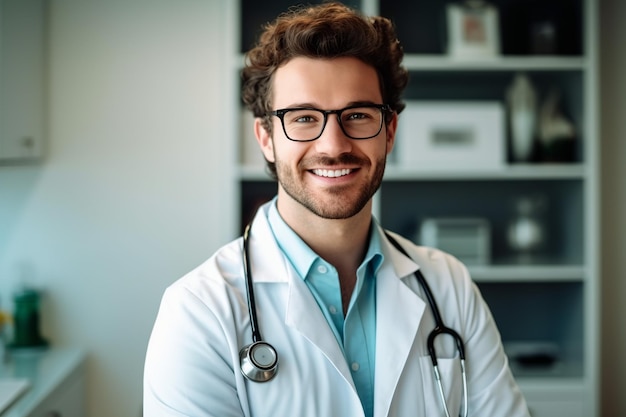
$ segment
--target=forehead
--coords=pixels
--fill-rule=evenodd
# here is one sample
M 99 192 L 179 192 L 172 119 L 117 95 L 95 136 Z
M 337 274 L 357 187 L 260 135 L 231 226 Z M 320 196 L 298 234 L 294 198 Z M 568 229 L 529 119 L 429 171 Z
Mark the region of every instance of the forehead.
M 299 105 L 311 105 L 326 109 L 334 109 L 343 107 L 352 103 L 365 102 L 382 103 L 382 96 L 379 79 L 375 68 L 356 58 L 346 57 L 327 59 L 322 59 L 303 57 L 295 57 L 277 69 L 274 75 L 272 87 L 273 107 L 278 108 L 293 107 Z

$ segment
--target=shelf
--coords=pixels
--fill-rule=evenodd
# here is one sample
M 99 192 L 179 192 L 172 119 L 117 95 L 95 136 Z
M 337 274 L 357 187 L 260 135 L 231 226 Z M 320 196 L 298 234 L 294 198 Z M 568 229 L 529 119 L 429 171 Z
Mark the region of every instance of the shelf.
M 487 170 L 483 171 L 469 170 L 461 170 L 457 171 L 449 170 L 433 171 L 401 166 L 390 162 L 387 166 L 384 179 L 396 181 L 416 181 L 425 180 L 429 181 L 468 180 L 495 180 L 499 181 L 516 180 L 552 180 L 567 179 L 576 180 L 585 178 L 585 166 L 581 164 L 511 164 L 499 170 Z M 264 165 L 243 165 L 238 167 L 238 175 L 241 180 L 252 181 L 272 181 L 266 172 Z
M 483 179 L 488 180 L 529 180 L 580 179 L 584 178 L 585 173 L 583 164 L 557 164 L 540 163 L 536 164 L 511 164 L 497 170 L 453 170 L 449 169 L 443 170 L 426 170 L 408 167 L 395 164 L 389 164 L 386 169 L 385 178 L 387 180 L 404 181 L 425 180 L 479 180 Z
M 561 386 L 580 385 L 580 377 L 582 373 L 582 363 L 578 362 L 557 362 L 548 366 L 521 366 L 512 361 L 510 361 L 510 368 L 522 388 L 525 382 L 529 382 L 528 386 L 532 386 L 541 381 L 545 381 L 545 379 L 549 379 L 550 386 L 563 385 Z
M 496 283 L 519 282 L 571 282 L 584 280 L 585 274 L 585 268 L 581 266 L 571 265 L 555 265 L 539 264 L 537 265 L 509 264 L 507 265 L 468 265 L 469 272 L 473 280 L 477 282 L 491 282 Z
M 407 54 L 404 58 L 403 62 L 409 71 L 419 71 L 423 70 L 432 71 L 547 71 L 575 71 L 584 70 L 587 64 L 586 58 L 580 57 L 542 56 L 501 56 L 493 58 L 485 58 L 476 60 L 458 59 L 442 55 L 435 55 Z
M 522 371 L 522 375 L 516 375 L 516 379 L 520 387 L 525 394 L 545 394 L 550 395 L 550 393 L 566 391 L 565 392 L 582 394 L 584 390 L 584 385 L 580 378 L 564 376 L 547 371 L 542 373 L 538 372 L 531 373 Z
M 464 72 L 469 71 L 543 71 L 584 71 L 588 65 L 586 57 L 540 56 L 500 56 L 493 58 L 484 58 L 475 60 L 469 59 L 459 59 L 440 54 L 405 54 L 402 64 L 410 71 Z M 245 54 L 241 53 L 232 61 L 236 69 L 242 68 L 245 61 Z
M 244 165 L 238 167 L 238 175 L 240 180 L 251 181 L 273 181 L 265 171 L 265 166 L 253 165 Z

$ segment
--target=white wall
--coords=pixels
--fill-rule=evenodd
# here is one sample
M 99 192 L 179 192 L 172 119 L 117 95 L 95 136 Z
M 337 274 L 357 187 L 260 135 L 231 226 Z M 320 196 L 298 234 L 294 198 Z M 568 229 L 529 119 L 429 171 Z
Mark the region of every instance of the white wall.
M 603 253 L 602 332 L 602 392 L 603 416 L 609 417 L 626 416 L 626 398 L 623 391 L 626 386 L 626 360 L 623 355 L 626 350 L 626 328 L 623 320 L 626 315 L 626 216 L 626 51 L 626 3 L 622 0 L 602 0 L 600 20 L 601 69 L 600 76 L 601 89 L 602 169 L 602 217 Z
M 138 417 L 141 405 L 144 350 L 164 287 L 209 256 L 218 246 L 228 241 L 232 223 L 232 175 L 228 174 L 232 136 L 225 126 L 223 104 L 231 79 L 223 60 L 231 46 L 225 43 L 224 2 L 219 0 L 151 1 L 67 1 L 49 2 L 48 140 L 46 161 L 32 166 L 0 166 L 0 293 L 6 308 L 9 295 L 21 278 L 33 281 L 47 289 L 42 309 L 43 333 L 57 346 L 83 346 L 88 352 L 88 416 L 93 417 Z

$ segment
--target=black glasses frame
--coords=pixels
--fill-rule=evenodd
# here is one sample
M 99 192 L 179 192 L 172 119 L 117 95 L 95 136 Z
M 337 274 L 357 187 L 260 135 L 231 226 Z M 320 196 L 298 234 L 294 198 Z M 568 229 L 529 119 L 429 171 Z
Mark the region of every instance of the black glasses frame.
M 355 140 L 363 140 L 370 139 L 376 136 L 381 132 L 383 125 L 387 120 L 387 118 L 393 111 L 388 104 L 364 104 L 362 105 L 354 105 L 335 110 L 324 110 L 311 107 L 298 107 L 279 109 L 269 112 L 268 115 L 278 117 L 281 121 L 282 128 L 285 135 L 289 140 L 296 142 L 310 142 L 318 139 L 323 133 L 327 123 L 328 115 L 336 113 L 338 122 L 343 133 L 348 137 Z M 343 112 L 355 108 L 378 108 L 381 112 L 381 122 L 378 131 L 373 135 L 366 137 L 354 137 L 347 133 L 342 123 L 341 116 Z M 290 111 L 298 111 L 301 110 L 310 110 L 322 112 L 324 119 L 319 135 L 311 139 L 301 140 L 289 137 L 284 122 L 284 116 Z

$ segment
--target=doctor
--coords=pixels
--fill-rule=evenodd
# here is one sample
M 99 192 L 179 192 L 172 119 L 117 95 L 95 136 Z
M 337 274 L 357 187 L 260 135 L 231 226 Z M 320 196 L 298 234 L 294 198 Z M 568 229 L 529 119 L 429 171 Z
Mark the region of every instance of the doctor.
M 166 290 L 147 350 L 144 381 L 144 416 L 236 417 L 345 417 L 528 416 L 526 405 L 510 371 L 493 318 L 465 268 L 457 259 L 439 251 L 417 246 L 397 235 L 387 234 L 372 216 L 372 197 L 381 184 L 387 155 L 391 152 L 402 103 L 400 97 L 407 82 L 407 71 L 401 67 L 402 51 L 390 22 L 382 18 L 367 18 L 338 3 L 291 10 L 266 27 L 257 46 L 249 52 L 243 75 L 243 102 L 254 112 L 257 141 L 278 184 L 277 196 L 258 210 L 248 234 L 246 255 L 255 303 L 249 312 L 242 238 L 230 243 Z M 427 348 L 428 337 L 436 325 L 434 311 L 415 275 L 417 270 L 425 277 L 446 326 L 455 330 L 463 341 L 467 384 L 463 384 L 459 353 L 454 338 L 444 333 L 435 340 L 441 393 Z M 244 376 L 240 351 L 251 344 L 254 319 L 264 339 L 275 351 L 265 347 L 258 358 L 261 362 L 277 360 L 277 364 L 260 383 Z

